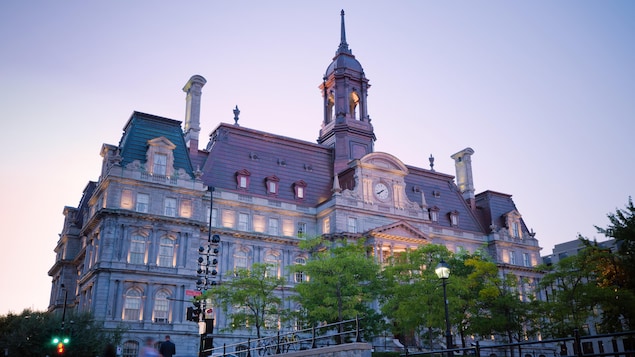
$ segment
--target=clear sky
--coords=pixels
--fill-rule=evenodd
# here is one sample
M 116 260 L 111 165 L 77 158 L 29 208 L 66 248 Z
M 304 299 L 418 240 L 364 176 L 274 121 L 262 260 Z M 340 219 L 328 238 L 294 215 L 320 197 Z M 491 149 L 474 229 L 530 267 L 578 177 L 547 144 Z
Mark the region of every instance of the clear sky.
M 535 231 L 546 256 L 555 244 L 575 239 L 578 233 L 601 241 L 593 226 L 607 226 L 606 214 L 626 206 L 635 174 L 635 1 L 309 1 L 39 1 L 0 1 L 0 109 L 2 150 L 0 175 L 2 245 L 0 256 L 0 314 L 19 313 L 25 308 L 47 309 L 51 287 L 48 272 L 55 259 L 54 248 L 62 228 L 64 206 L 77 206 L 87 182 L 98 179 L 101 163 L 100 150 L 102 143 L 118 144 L 124 125 L 134 110 L 180 120 L 185 114 L 185 94 L 181 89 L 191 76 L 198 73 L 209 81 L 203 89 L 201 149 L 219 122 L 233 123 L 232 109 L 238 104 L 242 126 L 315 142 L 322 118 L 322 100 L 318 87 L 340 41 L 340 9 L 346 10 L 347 42 L 370 80 L 369 111 L 377 138 L 375 150 L 391 153 L 409 165 L 428 167 L 428 156 L 435 155 L 435 170 L 455 175 L 451 155 L 467 147 L 473 148 L 473 174 L 477 192 L 491 190 L 511 194 L 527 225 Z

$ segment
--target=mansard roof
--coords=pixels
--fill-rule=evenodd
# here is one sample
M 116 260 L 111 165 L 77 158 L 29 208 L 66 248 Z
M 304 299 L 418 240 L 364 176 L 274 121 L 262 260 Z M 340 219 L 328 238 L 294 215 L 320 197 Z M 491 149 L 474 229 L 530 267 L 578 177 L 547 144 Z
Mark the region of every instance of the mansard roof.
M 249 171 L 250 184 L 246 191 L 251 195 L 269 197 L 275 200 L 288 201 L 304 206 L 315 206 L 331 198 L 332 176 L 331 149 L 322 145 L 225 123 L 221 123 L 212 133 L 207 148 L 209 153 L 201 169 L 203 173 L 202 180 L 206 185 L 231 190 L 237 190 L 236 173 L 241 170 Z M 279 189 L 277 195 L 268 195 L 265 185 L 265 179 L 274 175 L 279 178 Z M 301 180 L 306 183 L 305 196 L 301 199 L 296 199 L 293 184 Z
M 493 225 L 499 228 L 506 226 L 506 214 L 512 211 L 518 211 L 512 199 L 512 195 L 487 190 L 475 196 L 478 213 L 483 226 L 488 228 Z M 529 232 L 524 222 L 521 217 L 521 222 L 523 227 L 523 231 Z
M 124 133 L 119 144 L 119 148 L 123 166 L 137 160 L 142 164 L 146 162 L 146 155 L 148 148 L 148 142 L 155 139 L 167 140 L 177 146 L 173 149 L 174 163 L 174 167 L 175 171 L 182 169 L 193 177 L 192 165 L 187 150 L 184 139 L 180 121 L 135 111 L 130 118 L 124 127 Z

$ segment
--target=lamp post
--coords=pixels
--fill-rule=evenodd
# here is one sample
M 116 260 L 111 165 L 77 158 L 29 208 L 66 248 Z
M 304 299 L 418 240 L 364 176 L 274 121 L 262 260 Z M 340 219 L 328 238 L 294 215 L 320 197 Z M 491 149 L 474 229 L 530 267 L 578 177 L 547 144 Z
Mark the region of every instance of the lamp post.
M 446 328 L 446 348 L 448 349 L 447 354 L 448 357 L 453 357 L 453 352 L 449 351 L 452 347 L 452 343 L 451 328 L 449 319 L 449 315 L 447 293 L 446 285 L 450 274 L 450 269 L 448 264 L 442 259 L 439 263 L 435 269 L 435 273 L 437 274 L 438 278 L 442 280 L 444 301 L 445 314 Z

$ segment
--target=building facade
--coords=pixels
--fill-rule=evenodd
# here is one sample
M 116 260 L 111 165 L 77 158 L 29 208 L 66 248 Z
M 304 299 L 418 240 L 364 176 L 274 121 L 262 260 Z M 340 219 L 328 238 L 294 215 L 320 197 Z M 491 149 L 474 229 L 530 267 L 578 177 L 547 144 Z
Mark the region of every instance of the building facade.
M 442 244 L 452 251 L 472 251 L 485 247 L 502 269 L 534 282 L 540 276 L 532 268 L 541 262 L 539 243 L 509 195 L 494 191 L 475 192 L 471 158 L 475 151 L 466 147 L 451 156 L 456 168 L 455 175 L 435 171 L 433 157 L 428 168 L 410 166 L 389 153 L 374 151 L 375 134 L 368 111 L 369 80 L 347 44 L 343 11 L 340 43 L 320 85 L 323 118 L 315 118 L 314 124 L 320 126 L 317 143 L 308 142 L 239 126 L 239 111 L 236 107 L 234 123 L 220 123 L 212 132 L 204 148 L 199 150 L 201 94 L 206 81 L 201 75 L 192 76 L 183 89 L 186 94 L 186 112 L 183 122 L 135 111 L 126 123 L 118 145 L 102 145 L 102 166 L 98 181 L 88 183 L 77 207 L 64 207 L 65 219 L 56 249 L 56 261 L 49 271 L 52 281 L 49 311 L 61 309 L 68 288 L 68 306 L 77 311 L 90 311 L 107 329 L 125 325 L 124 356 L 135 356 L 147 335 L 158 339 L 169 333 L 177 346 L 178 356 L 197 355 L 199 327 L 185 318 L 192 292 L 197 291 L 199 247 L 206 245 L 212 235 L 220 236 L 217 275 L 207 277 L 203 285 L 224 279 L 226 273 L 259 262 L 272 264 L 277 274 L 286 279 L 286 294 L 303 276 L 290 275 L 285 267 L 303 263 L 309 258 L 297 246 L 304 237 L 323 236 L 365 240 L 371 245 L 375 258 L 382 262 L 392 255 L 426 244 Z M 230 335 L 221 331 L 228 325 L 222 314 L 214 313 L 217 345 L 235 338 L 246 338 L 247 334 Z M 298 308 L 285 300 L 285 308 Z

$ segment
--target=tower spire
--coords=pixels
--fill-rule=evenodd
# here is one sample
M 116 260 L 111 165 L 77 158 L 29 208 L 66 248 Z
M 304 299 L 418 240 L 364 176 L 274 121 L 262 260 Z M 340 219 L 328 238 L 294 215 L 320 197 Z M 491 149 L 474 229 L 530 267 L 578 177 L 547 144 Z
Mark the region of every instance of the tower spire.
M 345 18 L 345 13 L 343 9 L 341 11 L 341 39 L 340 44 L 338 50 L 338 54 L 341 53 L 345 53 L 350 54 L 352 53 L 350 49 L 348 48 L 348 44 L 346 40 L 345 21 L 344 16 Z

